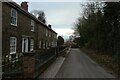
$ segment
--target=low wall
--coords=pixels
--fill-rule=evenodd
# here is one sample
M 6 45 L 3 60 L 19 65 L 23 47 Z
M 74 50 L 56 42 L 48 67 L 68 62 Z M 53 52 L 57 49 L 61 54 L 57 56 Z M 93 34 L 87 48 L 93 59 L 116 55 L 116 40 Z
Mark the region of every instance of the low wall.
M 69 47 L 66 47 L 66 48 L 58 52 L 57 55 L 58 57 L 61 56 L 65 57 L 67 54 L 66 53 L 68 52 L 65 52 L 69 50 Z
M 46 61 L 45 62 L 45 63 L 41 65 L 37 70 L 36 68 L 36 78 L 35 76 L 36 79 L 40 77 L 38 76 L 47 69 L 51 64 L 52 63 L 56 60 L 56 56 L 54 56 L 50 58 Z
M 35 58 L 31 55 L 24 55 L 23 59 L 22 57 L 23 64 L 22 62 L 23 68 L 23 74 L 24 78 L 34 78 L 35 76 L 34 72 L 35 74 Z
M 54 54 L 53 56 L 49 58 L 41 64 L 39 65 L 34 64 L 36 63 L 35 60 L 34 55 L 36 54 L 33 53 L 29 55 L 24 55 L 23 60 L 22 58 L 23 62 L 23 72 L 24 78 L 29 78 L 34 79 L 38 77 L 51 63 L 56 59 L 56 57 Z M 37 66 L 37 67 L 36 68 L 36 66 Z

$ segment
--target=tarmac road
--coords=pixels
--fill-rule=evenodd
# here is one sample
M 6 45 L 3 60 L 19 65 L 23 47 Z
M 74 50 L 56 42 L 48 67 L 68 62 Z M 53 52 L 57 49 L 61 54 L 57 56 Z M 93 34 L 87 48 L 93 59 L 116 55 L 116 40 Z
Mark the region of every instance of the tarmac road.
M 114 76 L 110 74 L 101 67 L 91 59 L 85 54 L 83 52 L 76 48 L 72 48 L 71 51 L 66 59 L 58 72 L 55 77 L 58 78 L 115 78 Z

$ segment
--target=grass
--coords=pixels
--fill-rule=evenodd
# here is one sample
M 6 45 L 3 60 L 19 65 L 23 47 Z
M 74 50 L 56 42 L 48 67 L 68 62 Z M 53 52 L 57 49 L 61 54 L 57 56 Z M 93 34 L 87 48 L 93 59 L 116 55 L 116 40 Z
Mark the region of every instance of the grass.
M 84 52 L 92 59 L 96 62 L 107 71 L 111 74 L 112 74 L 117 77 L 120 77 L 120 66 L 118 64 L 117 60 L 112 56 L 101 53 L 98 52 L 91 49 L 83 48 L 80 49 Z

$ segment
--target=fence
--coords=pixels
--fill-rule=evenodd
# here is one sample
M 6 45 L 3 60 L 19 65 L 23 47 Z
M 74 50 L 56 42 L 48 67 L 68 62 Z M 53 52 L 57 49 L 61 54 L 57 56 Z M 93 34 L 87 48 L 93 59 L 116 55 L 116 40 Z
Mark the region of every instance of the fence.
M 43 61 L 45 61 L 51 57 L 55 55 L 56 48 L 52 48 L 44 51 L 37 51 L 35 57 L 34 55 L 36 62 L 35 60 L 36 64 L 37 65 L 41 65 L 41 64 L 45 62 Z M 36 65 L 36 67 L 37 67 L 37 66 Z
M 54 58 L 54 56 L 55 58 L 57 53 L 67 47 L 61 47 L 57 48 L 59 47 L 55 47 L 53 48 L 47 49 L 42 51 L 40 50 L 34 51 L 36 52 L 23 53 L 22 52 L 23 56 L 21 56 L 13 58 L 3 57 L 2 60 L 2 66 L 3 74 L 3 78 L 7 78 L 11 77 L 10 78 L 12 77 L 17 78 L 15 77 L 19 78 L 30 77 L 35 77 L 39 75 L 41 72 L 43 67 L 45 69 L 46 66 L 49 66 L 46 64 L 50 64 L 46 62 L 48 62 Z
M 11 77 L 12 75 L 12 77 L 22 74 L 21 70 L 22 72 L 22 62 L 21 58 L 22 60 L 21 56 L 13 58 L 6 57 L 2 57 L 2 66 L 3 78 L 6 77 Z

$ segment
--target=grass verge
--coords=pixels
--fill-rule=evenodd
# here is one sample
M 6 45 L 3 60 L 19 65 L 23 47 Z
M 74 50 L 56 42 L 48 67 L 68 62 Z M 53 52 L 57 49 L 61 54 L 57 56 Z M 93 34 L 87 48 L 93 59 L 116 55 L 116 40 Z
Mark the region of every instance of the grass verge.
M 96 62 L 108 72 L 113 75 L 117 77 L 120 77 L 120 68 L 119 63 L 115 60 L 113 56 L 108 55 L 101 53 L 98 52 L 91 49 L 85 48 L 80 48 L 81 50 L 87 54 L 90 58 Z

